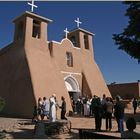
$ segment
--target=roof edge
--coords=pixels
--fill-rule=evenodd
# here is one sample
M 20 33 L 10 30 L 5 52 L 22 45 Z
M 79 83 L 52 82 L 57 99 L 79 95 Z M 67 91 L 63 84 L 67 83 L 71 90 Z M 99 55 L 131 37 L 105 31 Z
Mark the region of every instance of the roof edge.
M 68 33 L 71 33 L 79 30 L 80 31 L 87 33 L 93 36 L 95 35 L 95 34 L 88 31 L 84 29 L 80 28 L 77 28 L 73 30 Z
M 13 22 L 15 22 L 20 18 L 24 17 L 25 16 L 30 16 L 35 17 L 44 21 L 48 23 L 51 22 L 53 22 L 53 20 L 49 19 L 44 17 L 31 12 L 27 11 L 24 12 L 24 13 L 14 19 Z

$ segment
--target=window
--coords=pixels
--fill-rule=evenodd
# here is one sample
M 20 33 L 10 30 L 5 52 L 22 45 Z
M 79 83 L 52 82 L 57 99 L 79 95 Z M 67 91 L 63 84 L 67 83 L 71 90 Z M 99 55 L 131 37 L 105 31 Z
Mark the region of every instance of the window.
M 89 44 L 88 39 L 88 35 L 84 35 L 84 43 L 85 49 L 89 49 Z
M 70 67 L 74 66 L 73 65 L 73 57 L 71 52 L 66 52 L 67 65 Z
M 76 40 L 75 36 L 71 36 L 70 39 L 74 46 L 76 46 Z
M 33 26 L 32 37 L 36 38 L 40 38 L 40 22 L 36 20 L 33 20 Z
M 16 36 L 17 40 L 19 40 L 23 38 L 23 22 L 19 22 L 18 25 L 17 34 L 17 38 Z

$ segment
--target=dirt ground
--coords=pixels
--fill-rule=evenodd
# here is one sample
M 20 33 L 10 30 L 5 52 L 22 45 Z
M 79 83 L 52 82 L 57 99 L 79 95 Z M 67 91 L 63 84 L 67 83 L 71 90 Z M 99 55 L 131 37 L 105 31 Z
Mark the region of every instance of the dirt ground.
M 31 121 L 30 119 L 11 118 L 10 118 L 0 117 L 0 132 L 4 132 L 3 133 L 6 137 L 4 138 L 9 139 L 33 139 L 35 138 L 34 131 L 34 126 L 35 126 Z M 69 117 L 68 119 L 71 121 L 72 125 L 71 132 L 66 134 L 55 135 L 51 136 L 47 137 L 49 136 L 42 137 L 44 138 L 53 139 L 75 139 L 79 138 L 78 132 L 78 128 L 93 129 L 95 128 L 94 122 L 94 118 L 92 117 L 78 117 L 74 116 L 76 117 Z M 125 112 L 125 119 L 126 121 L 129 116 L 134 117 L 137 122 L 137 126 L 135 131 L 140 133 L 140 108 L 137 109 L 137 114 L 135 115 L 133 115 L 133 111 L 132 108 L 130 109 L 126 109 Z M 102 128 L 103 132 L 99 132 L 97 133 L 101 133 L 109 135 L 116 136 L 120 137 L 120 133 L 116 133 L 115 131 L 117 130 L 117 125 L 115 119 L 112 120 L 113 124 L 113 128 L 112 128 L 111 132 L 105 132 L 105 119 L 103 119 L 102 122 Z M 125 124 L 124 122 L 125 130 L 126 128 Z

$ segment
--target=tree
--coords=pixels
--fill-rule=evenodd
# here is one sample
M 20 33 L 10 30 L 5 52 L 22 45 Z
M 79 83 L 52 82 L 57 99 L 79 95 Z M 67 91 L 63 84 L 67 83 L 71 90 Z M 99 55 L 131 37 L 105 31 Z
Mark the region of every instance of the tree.
M 113 34 L 113 39 L 115 40 L 115 44 L 120 46 L 117 48 L 124 51 L 125 51 L 125 52 L 135 59 L 137 59 L 138 63 L 140 63 L 140 1 L 124 1 L 126 2 L 122 2 L 127 5 L 128 5 L 128 10 L 127 8 L 125 16 L 128 16 L 129 18 L 128 24 L 126 28 L 124 28 L 124 31 L 122 33 L 118 34 Z

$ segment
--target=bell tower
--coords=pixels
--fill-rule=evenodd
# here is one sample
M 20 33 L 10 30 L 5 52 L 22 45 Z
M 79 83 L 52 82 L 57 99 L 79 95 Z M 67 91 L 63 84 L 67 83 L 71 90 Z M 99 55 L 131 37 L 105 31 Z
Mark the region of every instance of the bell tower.
M 77 28 L 74 30 L 70 32 L 69 31 L 68 37 L 69 41 L 70 39 L 73 44 L 75 48 L 76 47 L 80 49 L 82 49 L 80 50 L 84 53 L 88 53 L 92 55 L 94 58 L 93 48 L 93 44 L 92 46 L 93 42 L 92 39 L 94 34 L 83 29 L 78 26 L 83 22 L 78 21 L 80 20 L 79 19 L 78 17 L 77 20 L 74 21 L 77 23 Z
M 22 15 L 18 17 L 13 21 L 15 24 L 15 30 L 14 39 L 14 43 L 21 42 L 19 43 L 23 42 L 24 44 L 29 43 L 38 42 L 42 41 L 47 42 L 48 38 L 47 33 L 47 29 L 48 23 L 52 22 L 52 20 L 48 19 L 31 12 L 26 11 L 26 12 L 22 14 Z

